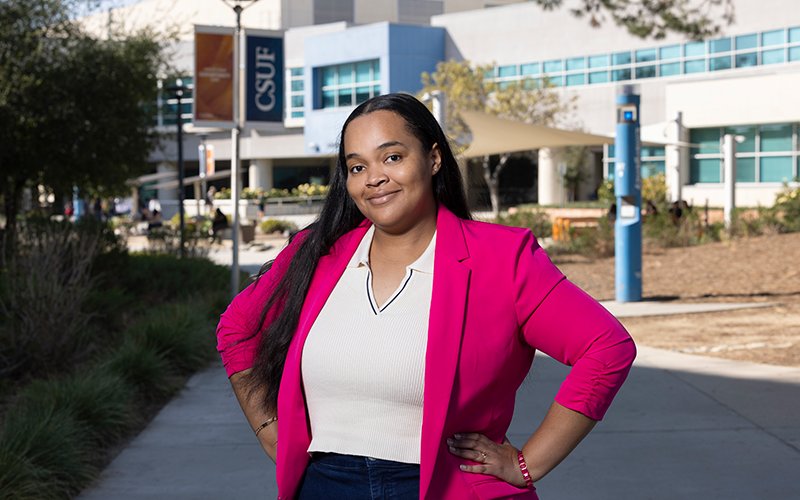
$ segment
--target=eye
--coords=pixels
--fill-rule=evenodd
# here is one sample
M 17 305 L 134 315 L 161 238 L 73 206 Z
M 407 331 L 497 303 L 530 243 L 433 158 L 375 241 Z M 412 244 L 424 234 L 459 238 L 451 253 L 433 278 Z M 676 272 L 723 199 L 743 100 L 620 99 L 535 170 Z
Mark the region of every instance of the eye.
M 401 160 L 401 155 L 397 154 L 391 154 L 387 156 L 386 161 L 389 162 L 397 162 Z
M 352 176 L 352 174 L 356 174 L 360 172 L 365 168 L 363 165 L 357 164 L 358 165 L 353 165 L 349 167 L 349 172 Z

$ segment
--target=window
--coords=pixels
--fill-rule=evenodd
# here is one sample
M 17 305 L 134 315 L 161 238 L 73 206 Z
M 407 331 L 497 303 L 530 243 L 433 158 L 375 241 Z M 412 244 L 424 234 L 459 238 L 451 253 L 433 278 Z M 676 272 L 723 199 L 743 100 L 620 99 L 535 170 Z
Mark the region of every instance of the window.
M 692 158 L 690 165 L 690 183 L 721 183 L 721 160 L 708 158 L 704 159 Z
M 779 125 L 762 125 L 760 128 L 760 134 L 761 138 L 760 147 L 760 152 L 783 152 L 792 150 L 792 125 L 788 124 L 781 124 Z
M 620 52 L 612 55 L 612 60 L 614 65 L 622 65 L 631 63 L 631 52 Z
M 548 61 L 544 63 L 544 73 L 554 73 L 562 71 L 563 65 L 561 60 L 551 60 L 553 61 Z
M 656 49 L 643 49 L 635 51 L 635 58 L 636 62 L 650 62 L 656 60 Z
M 288 118 L 304 118 L 304 68 L 300 67 L 301 68 L 289 68 L 289 78 L 290 82 L 289 89 L 289 106 L 287 110 Z
M 763 47 L 775 45 L 779 45 L 785 43 L 785 33 L 783 29 L 765 32 L 761 33 L 761 44 Z
M 731 68 L 731 56 L 724 56 L 722 57 L 716 57 L 709 60 L 709 67 L 710 71 L 715 71 L 729 69 Z
M 684 73 L 688 74 L 692 73 L 705 72 L 705 59 L 699 60 L 686 61 L 684 64 Z
M 760 169 L 759 176 L 761 182 L 789 182 L 792 178 L 792 156 L 784 156 L 774 157 L 760 157 Z
M 789 58 L 788 56 L 789 61 L 800 61 L 800 47 L 790 47 L 788 52 L 789 54 Z
M 745 158 L 739 158 L 737 154 L 736 167 L 736 182 L 756 182 L 755 158 L 751 157 Z
M 774 49 L 772 50 L 768 50 L 762 51 L 761 56 L 761 64 L 765 65 L 781 63 L 784 62 L 784 49 Z
M 609 81 L 609 75 L 607 71 L 601 71 L 599 72 L 595 72 L 589 73 L 589 84 L 605 83 Z
M 692 129 L 690 132 L 690 142 L 698 145 L 694 152 L 700 154 L 720 154 L 720 141 L 721 137 L 719 128 L 701 128 L 699 129 Z
M 758 44 L 758 36 L 755 34 L 745 35 L 735 37 L 735 46 L 737 50 L 748 49 L 752 49 L 757 48 Z
M 752 153 L 756 151 L 756 126 L 738 126 L 736 127 L 729 127 L 724 130 L 723 134 L 731 134 L 735 136 L 740 136 L 744 138 L 743 142 L 736 144 L 737 155 L 740 153 Z
M 677 62 L 673 63 L 661 64 L 659 69 L 660 71 L 660 76 L 671 76 L 680 74 L 680 63 Z
M 586 60 L 583 56 L 578 58 L 573 58 L 567 59 L 566 66 L 567 71 L 586 69 Z
M 755 66 L 758 64 L 757 52 L 749 52 L 751 53 L 737 54 L 735 57 L 736 68 L 744 67 L 748 67 Z
M 498 68 L 498 76 L 502 78 L 505 77 L 513 77 L 517 75 L 517 65 L 508 65 L 506 66 L 502 66 Z
M 723 38 L 721 39 L 713 40 L 709 41 L 709 49 L 710 53 L 716 53 L 727 52 L 731 50 L 731 38 Z
M 673 46 L 661 47 L 659 50 L 659 58 L 662 60 L 676 59 L 680 57 L 681 53 L 680 49 L 680 45 L 671 45 Z
M 609 62 L 609 56 L 605 54 L 604 55 L 592 56 L 588 57 L 588 62 L 589 68 L 604 68 L 608 66 Z
M 320 107 L 325 108 L 351 106 L 359 104 L 370 98 L 380 94 L 380 77 L 379 60 L 370 60 L 336 65 L 320 68 L 321 94 Z
M 684 56 L 689 57 L 701 56 L 705 55 L 706 51 L 706 47 L 704 42 L 690 42 L 685 44 L 684 45 Z
M 656 66 L 653 65 L 649 66 L 645 66 L 637 67 L 635 71 L 636 78 L 639 79 L 648 78 L 652 78 L 656 76 Z
M 631 69 L 619 69 L 611 71 L 612 81 L 616 81 L 631 80 Z
M 527 75 L 538 75 L 541 71 L 539 63 L 531 63 L 529 64 L 524 64 L 520 66 L 520 74 L 524 76 Z
M 800 42 L 800 27 L 796 27 L 794 28 L 790 28 L 789 31 L 789 43 L 796 43 Z
M 578 74 L 568 75 L 566 78 L 566 85 L 568 86 L 581 85 L 585 84 L 585 74 L 582 73 Z

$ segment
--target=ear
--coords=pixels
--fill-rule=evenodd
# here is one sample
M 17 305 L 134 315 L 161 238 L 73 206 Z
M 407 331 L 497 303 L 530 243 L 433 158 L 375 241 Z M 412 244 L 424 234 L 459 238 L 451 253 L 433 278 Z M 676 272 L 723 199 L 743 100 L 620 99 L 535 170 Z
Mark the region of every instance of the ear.
M 429 156 L 431 163 L 431 171 L 432 175 L 436 175 L 440 169 L 442 164 L 442 160 L 441 153 L 438 143 L 434 143 L 431 149 Z

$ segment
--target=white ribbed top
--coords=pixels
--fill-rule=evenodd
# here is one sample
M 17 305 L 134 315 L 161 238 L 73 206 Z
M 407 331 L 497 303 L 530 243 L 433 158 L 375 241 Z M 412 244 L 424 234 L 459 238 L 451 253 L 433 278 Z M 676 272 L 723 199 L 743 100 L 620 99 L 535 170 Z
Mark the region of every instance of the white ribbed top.
M 302 373 L 312 432 L 312 440 L 308 451 L 329 452 L 365 456 L 408 463 L 419 463 L 426 344 L 432 286 L 435 233 L 425 252 L 413 263 L 406 268 L 406 274 L 395 292 L 379 308 L 373 297 L 369 264 L 369 251 L 374 231 L 374 225 L 366 234 L 311 329 L 303 350 Z

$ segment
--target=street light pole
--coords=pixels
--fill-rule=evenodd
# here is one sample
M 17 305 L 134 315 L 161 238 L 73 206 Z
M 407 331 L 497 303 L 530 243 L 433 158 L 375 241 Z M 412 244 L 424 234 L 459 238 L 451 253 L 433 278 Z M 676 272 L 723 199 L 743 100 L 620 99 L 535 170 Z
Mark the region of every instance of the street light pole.
M 232 8 L 236 15 L 236 22 L 234 38 L 234 63 L 233 86 L 233 114 L 234 124 L 231 135 L 232 144 L 231 153 L 231 197 L 233 204 L 232 239 L 231 290 L 232 297 L 238 294 L 240 285 L 239 280 L 239 235 L 240 223 L 239 212 L 240 190 L 240 137 L 243 126 L 241 107 L 242 70 L 243 66 L 241 54 L 242 50 L 242 43 L 241 14 L 244 9 L 254 4 L 257 0 L 223 0 L 224 3 Z
M 177 102 L 176 122 L 177 124 L 177 152 L 179 207 L 179 240 L 180 244 L 179 251 L 179 256 L 182 260 L 185 256 L 185 225 L 184 202 L 185 195 L 184 190 L 184 175 L 183 142 L 182 103 L 183 94 L 188 88 L 184 86 L 181 79 L 177 79 L 175 85 L 168 87 L 168 91 L 174 92 Z

